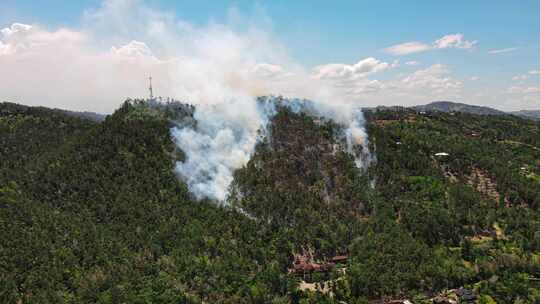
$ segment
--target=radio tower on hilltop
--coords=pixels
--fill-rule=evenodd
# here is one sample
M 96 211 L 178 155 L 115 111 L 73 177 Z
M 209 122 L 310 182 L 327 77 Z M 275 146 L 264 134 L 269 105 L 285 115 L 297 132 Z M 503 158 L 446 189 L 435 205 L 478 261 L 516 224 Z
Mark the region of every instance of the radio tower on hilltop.
M 152 82 L 152 78 L 150 75 L 149 80 L 149 99 L 152 100 L 154 99 L 153 92 Z

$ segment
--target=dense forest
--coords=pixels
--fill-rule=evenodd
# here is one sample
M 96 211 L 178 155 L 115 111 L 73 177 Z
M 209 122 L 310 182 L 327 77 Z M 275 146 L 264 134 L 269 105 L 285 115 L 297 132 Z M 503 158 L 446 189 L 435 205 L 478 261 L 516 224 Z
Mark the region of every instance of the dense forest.
M 250 161 L 235 173 L 227 202 L 197 201 L 174 171 L 175 162 L 185 160 L 184 152 L 174 144 L 169 130 L 177 120 L 193 117 L 193 106 L 129 100 L 101 122 L 55 110 L 0 103 L 0 303 L 406 303 L 456 303 L 540 303 L 540 123 L 508 115 L 493 116 L 461 113 L 421 112 L 406 108 L 374 109 L 365 112 L 370 150 L 376 160 L 363 170 L 356 168 L 354 158 L 344 150 L 343 127 L 332 121 L 279 107 L 264 138 L 258 143 Z

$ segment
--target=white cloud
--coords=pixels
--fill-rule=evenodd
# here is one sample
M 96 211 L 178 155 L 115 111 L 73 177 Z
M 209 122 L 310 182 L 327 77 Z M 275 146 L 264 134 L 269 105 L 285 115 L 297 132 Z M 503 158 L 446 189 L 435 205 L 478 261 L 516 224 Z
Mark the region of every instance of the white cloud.
M 529 78 L 529 76 L 525 74 L 521 74 L 523 75 L 517 75 L 513 77 L 512 78 L 513 81 L 518 81 L 525 80 Z
M 494 49 L 487 52 L 490 54 L 499 54 L 512 52 L 518 50 L 518 48 L 516 47 L 512 47 L 512 48 Z
M 383 51 L 392 55 L 404 55 L 438 49 L 456 48 L 457 49 L 471 49 L 477 44 L 477 40 L 469 41 L 464 39 L 464 35 L 460 33 L 456 33 L 443 36 L 435 41 L 431 45 L 421 42 L 415 41 L 411 42 L 407 42 L 395 45 L 384 49 Z
M 117 48 L 113 46 L 111 49 L 111 53 L 118 56 L 123 56 L 129 58 L 143 58 L 147 57 L 149 58 L 154 57 L 152 52 L 148 46 L 143 42 L 133 40 L 129 43 L 121 47 Z
M 8 53 L 8 46 L 6 45 L 0 40 L 0 56 Z
M 13 23 L 10 27 L 4 28 L 0 30 L 0 55 L 9 55 L 17 53 L 20 54 L 22 53 L 29 54 L 45 49 L 49 49 L 62 42 L 65 42 L 64 48 L 72 46 L 76 44 L 80 44 L 85 42 L 85 36 L 78 32 L 65 29 L 60 29 L 54 32 L 46 32 L 35 26 L 19 23 Z
M 360 74 L 361 76 L 352 77 L 353 73 L 345 72 L 342 65 L 330 66 L 333 69 L 314 69 L 313 77 L 320 77 L 321 73 L 327 76 L 321 79 L 333 87 L 350 100 L 357 100 L 367 104 L 376 105 L 385 104 L 396 105 L 394 104 L 412 105 L 427 101 L 440 100 L 459 100 L 464 86 L 462 82 L 452 77 L 449 69 L 446 65 L 440 64 L 436 64 L 426 68 L 418 70 L 412 73 L 404 75 L 400 75 L 383 80 L 377 79 L 372 79 L 376 74 Z
M 2 30 L 0 61 L 0 99 L 34 105 L 41 105 L 78 110 L 88 110 L 102 112 L 110 112 L 115 108 L 128 96 L 140 96 L 145 93 L 143 80 L 151 73 L 165 75 L 169 67 L 154 58 L 144 43 L 132 42 L 120 47 L 112 47 L 109 51 L 98 48 L 88 33 L 67 29 L 48 31 L 37 26 L 16 24 Z
M 274 78 L 288 76 L 292 76 L 292 74 L 286 72 L 284 68 L 282 66 L 273 64 L 265 63 L 259 63 L 254 66 L 253 70 L 255 74 L 261 77 L 266 78 Z
M 535 94 L 540 93 L 540 86 L 513 86 L 509 88 L 508 87 L 507 93 L 514 94 Z
M 414 89 L 429 89 L 435 92 L 443 92 L 447 90 L 458 90 L 463 86 L 462 82 L 449 77 L 450 72 L 447 66 L 442 64 L 435 64 L 425 69 L 419 70 L 403 78 L 401 81 L 405 88 Z
M 509 105 L 513 109 L 536 109 L 540 110 L 540 85 L 515 85 L 510 87 L 505 91 L 506 95 L 504 98 L 505 103 Z
M 313 69 L 314 73 L 314 77 L 318 79 L 355 79 L 360 77 L 364 77 L 371 74 L 383 71 L 388 69 L 393 65 L 386 62 L 382 62 L 372 57 L 361 60 L 354 65 L 340 64 L 330 64 L 322 65 L 318 66 Z
M 420 62 L 416 61 L 409 61 L 405 62 L 405 65 L 412 66 L 416 66 L 420 64 Z
M 5 28 L 1 30 L 0 31 L 4 39 L 8 38 L 21 32 L 27 32 L 31 30 L 33 26 L 29 25 L 20 23 L 13 23 L 10 28 Z
M 480 79 L 480 77 L 478 76 L 471 76 L 469 79 L 472 81 L 476 81 Z
M 368 94 L 377 92 L 385 88 L 385 84 L 378 80 L 367 78 L 373 75 L 399 66 L 399 61 L 394 61 L 393 63 L 383 62 L 372 57 L 361 60 L 355 64 L 351 65 L 345 64 L 329 64 L 317 66 L 312 69 L 311 78 L 322 81 L 336 90 L 348 100 L 357 100 Z
M 432 48 L 428 45 L 420 42 L 405 42 L 407 43 L 403 43 L 386 48 L 384 51 L 392 55 L 405 55 L 420 52 L 426 51 Z
M 465 49 L 469 49 L 473 47 L 477 43 L 476 39 L 475 41 L 470 41 L 464 40 L 464 38 L 463 34 L 459 33 L 458 34 L 454 34 L 446 35 L 442 37 L 434 42 L 434 47 L 438 49 L 452 48 Z
M 517 75 L 513 77 L 512 76 L 512 80 L 517 81 L 521 81 L 526 80 L 530 78 L 530 75 L 540 75 L 540 70 L 531 70 L 524 74 Z

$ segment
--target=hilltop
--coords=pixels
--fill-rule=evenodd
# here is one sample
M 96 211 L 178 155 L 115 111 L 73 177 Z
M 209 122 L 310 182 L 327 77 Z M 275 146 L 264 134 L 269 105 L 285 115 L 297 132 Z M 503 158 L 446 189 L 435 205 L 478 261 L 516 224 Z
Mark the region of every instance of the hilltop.
M 519 116 L 526 118 L 529 118 L 535 120 L 540 120 L 540 110 L 519 110 L 521 111 L 516 111 L 510 112 L 511 114 Z
M 507 113 L 491 108 L 487 107 L 470 105 L 466 104 L 447 101 L 436 101 L 425 105 L 421 105 L 412 107 L 418 111 L 429 111 L 452 112 L 461 112 L 482 115 L 504 115 Z
M 475 114 L 482 115 L 509 115 L 509 114 L 529 119 L 536 120 L 540 120 L 540 110 L 528 110 L 512 111 L 506 112 L 495 109 L 489 107 L 481 106 L 470 105 L 462 103 L 458 103 L 449 101 L 436 101 L 431 103 L 424 105 L 413 106 L 412 108 L 418 111 L 422 111 L 431 112 L 436 111 L 449 113 L 450 112 L 459 112 Z
M 10 113 L 24 113 L 33 114 L 42 113 L 47 115 L 59 114 L 59 115 L 63 114 L 67 116 L 80 118 L 96 122 L 101 122 L 105 119 L 106 115 L 98 113 L 86 111 L 74 111 L 59 109 L 52 109 L 44 107 L 33 107 L 15 103 L 7 102 L 2 102 L 0 105 L 0 109 L 3 113 L 1 114 L 6 115 Z

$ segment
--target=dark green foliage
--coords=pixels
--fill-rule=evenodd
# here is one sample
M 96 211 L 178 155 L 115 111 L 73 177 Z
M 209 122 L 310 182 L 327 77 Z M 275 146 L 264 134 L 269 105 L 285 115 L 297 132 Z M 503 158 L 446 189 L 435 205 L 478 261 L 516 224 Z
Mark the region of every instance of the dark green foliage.
M 266 223 L 274 230 L 284 232 L 297 249 L 303 246 L 312 246 L 318 254 L 327 256 L 346 249 L 353 236 L 359 233 L 361 226 L 359 219 L 367 214 L 367 200 L 364 194 L 368 188 L 366 179 L 361 177 L 350 156 L 335 146 L 340 144 L 337 138 L 341 128 L 332 122 L 315 123 L 312 118 L 302 114 L 296 114 L 286 109 L 281 109 L 273 119 L 273 123 L 264 142 L 258 145 L 255 154 L 244 169 L 236 171 L 233 194 L 240 196 L 235 203 L 246 212 Z
M 373 273 L 373 287 L 360 293 L 376 292 L 380 294 L 397 293 L 410 293 L 413 289 L 437 290 L 442 287 L 453 288 L 476 282 L 474 286 L 485 286 L 477 290 L 500 303 L 507 303 L 519 298 L 527 303 L 535 303 L 534 298 L 526 294 L 538 294 L 538 273 L 539 254 L 538 247 L 540 183 L 534 178 L 540 173 L 540 127 L 539 123 L 510 116 L 484 116 L 460 113 L 427 113 L 422 115 L 407 109 L 392 109 L 367 113 L 372 144 L 376 147 L 378 163 L 369 169 L 376 178 L 378 192 L 384 199 L 384 204 L 379 203 L 377 208 L 385 208 L 385 217 L 394 218 L 414 239 L 405 235 L 400 238 L 417 243 L 411 248 L 399 243 L 392 246 L 408 250 L 430 247 L 423 263 L 427 265 L 445 265 L 443 269 L 431 268 L 411 272 L 412 264 L 405 257 L 396 269 L 381 263 L 386 260 L 400 261 L 399 252 L 388 251 L 384 244 L 396 243 L 386 232 L 370 241 L 383 255 L 389 255 L 388 259 L 364 256 L 365 261 L 352 268 L 367 275 Z M 508 282 L 518 282 L 512 291 L 501 289 L 500 278 L 510 278 Z M 400 282 L 389 279 L 382 282 L 385 273 L 396 273 L 396 277 L 403 278 Z M 414 274 L 421 274 L 422 279 L 414 281 Z M 449 156 L 435 156 L 440 152 L 447 152 Z M 482 183 L 474 174 L 482 173 Z M 495 191 L 501 196 L 498 201 L 494 195 Z M 497 285 L 491 281 L 499 278 Z M 427 278 L 432 284 L 425 284 Z
M 353 157 L 343 152 L 342 125 L 280 108 L 270 125 L 269 131 L 246 166 L 236 172 L 228 204 L 194 200 L 173 170 L 174 162 L 183 160 L 183 153 L 172 142 L 169 132 L 172 122 L 194 124 L 193 107 L 176 103 L 156 104 L 138 100 L 124 103 L 115 113 L 99 123 L 54 110 L 0 103 L 0 303 L 145 303 L 362 303 L 383 297 L 430 297 L 446 289 L 466 286 L 482 296 L 480 301 L 535 303 L 539 301 L 540 255 L 540 132 L 538 123 L 509 116 L 481 116 L 468 114 L 430 113 L 423 115 L 404 109 L 381 110 L 367 114 L 371 148 L 378 158 L 365 173 L 355 167 Z M 286 274 L 294 255 L 304 249 L 313 250 L 314 262 L 320 263 L 336 254 L 349 254 L 345 272 L 313 275 L 313 283 L 327 283 L 334 294 L 298 290 L 300 278 Z M 471 177 L 476 172 L 492 182 L 500 199 L 481 191 Z M 447 158 L 434 156 L 439 152 L 448 152 Z
M 287 278 L 278 263 L 279 272 L 266 275 L 256 275 L 264 266 L 279 260 L 281 245 L 264 234 L 253 221 L 234 211 L 209 202 L 193 202 L 184 187 L 174 175 L 172 154 L 174 146 L 170 138 L 168 121 L 159 116 L 142 114 L 133 115 L 132 103 L 125 103 L 117 112 L 98 125 L 71 126 L 80 135 L 72 138 L 62 137 L 65 142 L 51 141 L 47 148 L 57 152 L 48 159 L 36 163 L 29 169 L 33 174 L 10 175 L 14 179 L 0 186 L 0 302 L 15 302 L 17 298 L 36 303 L 83 302 L 164 302 L 248 302 L 250 291 L 245 287 L 254 284 L 265 289 L 264 301 L 287 294 Z M 12 161 L 19 161 L 18 156 L 9 154 L 2 161 L 2 172 L 12 172 Z M 22 132 L 17 137 L 21 149 L 26 147 L 24 143 L 34 139 L 32 133 Z M 52 116 L 48 118 L 55 123 L 68 118 Z M 27 152 L 26 157 L 35 157 L 37 153 Z M 290 249 L 284 247 L 283 252 L 287 255 Z M 26 119 L 35 119 L 31 113 Z

